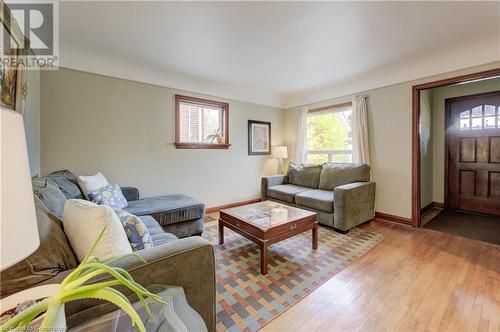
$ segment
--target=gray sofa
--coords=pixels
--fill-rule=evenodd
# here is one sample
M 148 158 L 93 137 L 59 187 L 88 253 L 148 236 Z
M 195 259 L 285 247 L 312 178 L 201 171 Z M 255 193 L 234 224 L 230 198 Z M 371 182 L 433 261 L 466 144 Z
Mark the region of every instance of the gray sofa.
M 133 187 L 121 187 L 122 191 L 128 202 L 128 206 L 124 210 L 138 216 L 152 216 L 167 232 L 172 233 L 181 238 L 194 235 L 201 235 L 203 231 L 205 209 L 205 205 L 188 196 L 180 194 L 165 195 L 140 199 L 139 190 Z M 33 185 L 36 193 L 37 187 L 44 188 L 47 184 L 47 179 L 56 184 L 63 195 L 54 193 L 43 202 L 55 215 L 62 217 L 62 210 L 66 199 L 85 199 L 77 182 L 77 177 L 71 172 L 67 170 L 52 172 L 52 173 L 44 177 L 33 179 Z
M 271 200 L 317 212 L 319 224 L 332 227 L 341 232 L 346 232 L 351 228 L 374 218 L 375 188 L 375 183 L 370 181 L 370 166 L 365 164 L 357 164 L 347 163 L 343 164 L 327 163 L 320 165 L 296 164 L 290 163 L 287 175 L 263 177 L 261 183 L 261 190 L 262 200 Z
M 175 235 L 166 233 L 151 216 L 142 216 L 141 218 L 150 232 L 154 243 L 154 247 L 137 251 L 147 262 L 147 265 L 131 257 L 116 265 L 128 271 L 137 282 L 148 288 L 158 285 L 174 285 L 183 287 L 187 299 L 191 307 L 201 315 L 209 331 L 215 331 L 215 266 L 214 251 L 211 243 L 197 236 L 182 239 L 178 239 Z M 8 295 L 37 285 L 59 283 L 77 266 L 77 259 L 70 246 L 60 221 L 41 200 L 47 200 L 47 196 L 53 195 L 50 189 L 42 193 L 38 192 L 34 199 L 40 240 L 40 246 L 32 255 L 8 269 L 0 272 L 0 298 Z M 117 309 L 112 305 L 103 305 L 103 301 L 93 300 L 80 300 L 67 303 L 65 307 L 68 327 L 72 327 Z M 120 288 L 131 300 L 135 300 L 129 290 Z M 98 277 L 91 280 L 93 284 L 102 281 L 106 277 Z

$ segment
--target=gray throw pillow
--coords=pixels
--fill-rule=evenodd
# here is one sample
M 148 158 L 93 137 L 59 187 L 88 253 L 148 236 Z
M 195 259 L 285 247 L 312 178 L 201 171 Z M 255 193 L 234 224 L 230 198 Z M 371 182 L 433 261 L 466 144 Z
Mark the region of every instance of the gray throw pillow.
M 89 193 L 88 192 L 88 196 L 89 200 L 99 205 L 107 205 L 114 209 L 120 210 L 126 207 L 128 203 L 123 194 L 120 188 L 117 184 L 110 184 Z
M 301 186 L 312 188 L 318 188 L 320 180 L 320 176 L 322 168 L 322 165 L 302 164 L 290 163 L 288 173 L 289 183 Z
M 57 171 L 53 172 L 46 176 L 54 181 L 58 186 L 66 197 L 68 199 L 84 199 L 83 195 L 77 183 L 77 179 L 75 175 L 71 172 L 67 170 Z
M 41 178 L 33 178 L 32 180 L 33 192 L 49 210 L 59 218 L 62 218 L 64 207 L 66 201 L 66 197 L 57 184 L 50 178 L 43 177 Z

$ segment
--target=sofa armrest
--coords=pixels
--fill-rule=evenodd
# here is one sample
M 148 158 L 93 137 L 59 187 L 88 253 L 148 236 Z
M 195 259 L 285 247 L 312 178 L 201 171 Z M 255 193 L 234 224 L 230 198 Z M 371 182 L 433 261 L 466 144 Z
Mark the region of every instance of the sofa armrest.
M 267 198 L 267 191 L 270 187 L 278 185 L 280 185 L 288 183 L 288 176 L 282 175 L 275 175 L 277 176 L 272 176 L 262 177 L 261 182 L 261 196 L 263 201 L 268 199 Z
M 132 187 L 128 186 L 126 187 L 122 187 L 120 188 L 123 194 L 127 201 L 132 201 L 139 200 L 140 196 L 139 194 L 139 190 L 135 187 Z
M 374 218 L 375 213 L 374 209 L 375 199 L 375 192 L 376 186 L 374 182 L 356 182 L 340 186 L 339 186 L 334 189 L 334 227 L 345 232 L 349 229 Z
M 136 282 L 147 288 L 153 285 L 167 285 L 183 287 L 189 305 L 201 315 L 209 331 L 215 331 L 215 264 L 214 251 L 210 242 L 200 237 L 189 237 L 137 252 L 146 260 L 147 264 L 142 263 L 134 257 L 129 257 L 115 265 L 128 271 Z M 98 300 L 89 299 L 70 302 L 65 305 L 68 327 L 73 327 L 94 318 L 116 310 L 116 306 L 104 304 Z M 73 270 L 68 270 L 44 282 L 44 284 L 59 283 Z M 133 300 L 133 293 L 124 287 L 117 288 Z M 99 282 L 109 278 L 104 276 L 93 278 L 90 283 Z

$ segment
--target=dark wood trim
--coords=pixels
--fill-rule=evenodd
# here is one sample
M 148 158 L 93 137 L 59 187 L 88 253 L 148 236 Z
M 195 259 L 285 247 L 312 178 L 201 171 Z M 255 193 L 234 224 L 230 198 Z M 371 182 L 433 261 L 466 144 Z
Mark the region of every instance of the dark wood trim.
M 261 198 L 254 198 L 256 199 L 252 199 L 244 201 L 237 202 L 219 206 L 211 207 L 206 209 L 206 214 L 214 213 L 215 212 L 219 212 L 220 210 L 249 204 L 256 203 L 261 201 Z
M 444 209 L 445 207 L 445 203 L 437 202 L 433 202 L 434 209 L 435 208 Z
M 200 143 L 174 143 L 177 149 L 227 149 L 232 145 L 228 144 L 220 144 Z
M 421 192 L 420 183 L 421 176 L 420 161 L 420 135 L 419 130 L 420 108 L 420 91 L 422 90 L 440 87 L 458 83 L 498 76 L 500 75 L 500 68 L 495 68 L 495 69 L 448 78 L 426 83 L 415 85 L 412 88 L 412 212 L 411 225 L 414 227 L 421 227 L 421 213 L 420 208 L 421 200 L 420 196 Z
M 380 212 L 375 212 L 375 219 L 392 222 L 409 226 L 413 225 L 412 224 L 411 219 L 394 215 Z
M 436 202 L 433 201 L 421 209 L 421 216 L 423 216 L 428 213 L 434 209 L 444 209 L 445 204 L 444 203 Z
M 434 208 L 434 202 L 432 202 L 428 204 L 422 208 L 421 209 L 421 214 L 422 216 L 429 212 L 430 211 Z
M 227 149 L 230 147 L 229 140 L 229 105 L 228 103 L 210 100 L 189 96 L 175 94 L 175 140 L 174 144 L 177 149 Z M 209 106 L 214 106 L 222 108 L 223 112 L 224 139 L 224 143 L 220 144 L 204 143 L 200 143 L 180 142 L 179 123 L 180 125 L 180 110 L 179 108 L 180 102 L 186 102 L 188 103 Z
M 272 146 L 272 138 L 271 133 L 272 135 L 272 129 L 271 122 L 254 120 L 248 120 L 248 155 L 270 155 L 272 154 L 271 150 Z M 251 144 L 252 138 L 252 133 L 251 128 L 252 130 L 252 124 L 257 124 L 268 125 L 269 127 L 269 147 L 268 151 L 264 152 L 254 152 L 253 153 Z
M 326 111 L 326 110 L 342 108 L 352 107 L 352 102 L 346 102 L 344 103 L 331 105 L 319 107 L 308 110 L 308 113 L 312 113 Z

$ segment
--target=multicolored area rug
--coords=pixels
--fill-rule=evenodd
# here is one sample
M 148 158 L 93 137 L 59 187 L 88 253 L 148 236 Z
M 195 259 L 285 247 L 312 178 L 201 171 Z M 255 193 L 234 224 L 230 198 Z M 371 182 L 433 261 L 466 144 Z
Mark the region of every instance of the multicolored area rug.
M 307 232 L 276 244 L 269 247 L 269 264 L 268 275 L 264 276 L 260 274 L 260 253 L 257 245 L 225 227 L 225 245 L 218 245 L 217 222 L 210 222 L 205 225 L 204 237 L 214 244 L 216 256 L 217 304 L 216 310 L 217 318 L 217 331 L 256 331 L 285 311 L 291 306 L 372 248 L 383 239 L 382 235 L 356 228 L 343 235 L 324 227 L 319 228 L 319 247 L 317 251 L 311 250 L 311 232 Z

